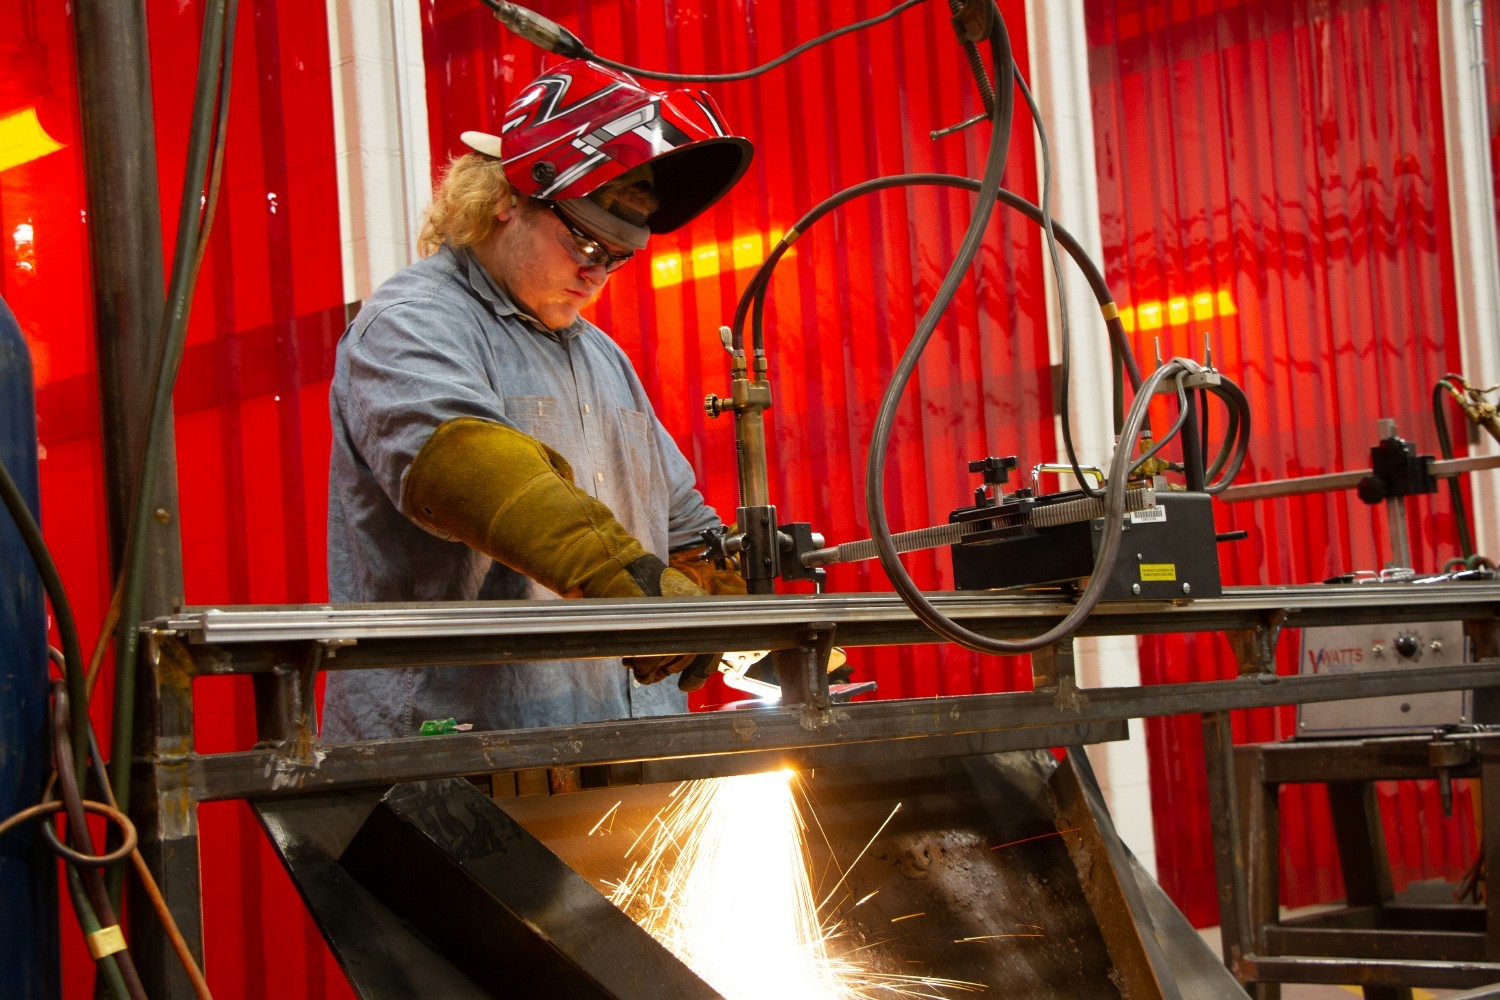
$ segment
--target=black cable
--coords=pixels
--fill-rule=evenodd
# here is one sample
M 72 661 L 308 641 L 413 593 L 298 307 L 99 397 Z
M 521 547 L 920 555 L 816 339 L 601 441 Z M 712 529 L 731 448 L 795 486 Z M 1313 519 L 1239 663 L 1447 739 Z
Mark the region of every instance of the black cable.
M 585 48 L 581 56 L 597 64 L 636 76 L 671 82 L 716 83 L 741 81 L 755 77 L 778 67 L 810 49 L 847 34 L 877 25 L 893 18 L 925 0 L 905 0 L 894 8 L 880 15 L 836 29 L 801 44 L 768 62 L 747 70 L 721 74 L 696 74 L 652 71 L 606 58 Z M 498 6 L 490 0 L 481 0 L 493 10 L 499 11 Z
M 68 817 L 68 834 L 76 850 L 86 856 L 94 853 L 92 835 L 88 827 L 80 786 L 73 767 L 80 762 L 74 760 L 67 736 L 82 728 L 71 723 L 68 698 L 62 685 L 54 685 L 52 717 L 53 746 L 57 766 L 58 784 Z M 86 867 L 80 874 L 92 910 L 103 928 L 118 927 L 119 921 L 102 873 L 95 868 Z M 146 1000 L 146 995 L 128 949 L 121 949 L 106 957 L 116 961 L 131 1000 Z
M 1223 394 L 1209 390 L 1208 394 L 1220 399 L 1225 404 L 1227 417 L 1224 441 L 1219 452 L 1214 461 L 1205 472 L 1205 479 L 1211 483 L 1220 475 L 1233 450 L 1236 443 L 1239 439 L 1239 430 L 1241 418 L 1241 408 L 1235 405 Z M 1244 415 L 1248 420 L 1248 412 Z
M 1213 495 L 1223 492 L 1235 479 L 1248 454 L 1251 420 L 1248 398 L 1236 383 L 1220 373 L 1218 385 L 1206 385 L 1201 388 L 1200 407 L 1206 408 L 1206 395 L 1213 395 L 1225 404 L 1227 414 L 1225 438 L 1213 463 L 1206 467 L 1204 492 Z M 1132 467 L 1132 474 L 1160 451 L 1181 429 L 1186 418 L 1185 398 L 1179 388 L 1179 410 L 1177 418 L 1164 436 L 1136 458 Z M 1180 366 L 1185 374 L 1200 374 L 1207 371 L 1195 362 L 1177 357 L 1173 362 Z M 1207 422 L 1203 421 L 1202 442 L 1206 450 Z
M 1450 477 L 1447 484 L 1453 508 L 1461 555 L 1466 559 L 1476 554 L 1467 511 L 1458 477 Z M 1451 392 L 1446 379 L 1440 379 L 1433 389 L 1432 404 L 1432 413 L 1442 458 L 1448 461 L 1454 457 L 1454 451 L 1444 417 L 1443 398 Z
M 1241 387 L 1226 377 L 1221 376 L 1220 385 L 1209 388 L 1210 392 L 1224 400 L 1233 418 L 1232 426 L 1227 430 L 1226 449 L 1231 440 L 1234 446 L 1227 466 L 1218 478 L 1206 485 L 1205 492 L 1215 496 L 1227 489 L 1237 476 L 1248 454 L 1251 430 L 1251 411 L 1249 401 Z M 1212 470 L 1216 471 L 1223 464 L 1217 459 Z
M 1112 410 L 1112 426 L 1117 438 L 1119 434 L 1124 421 L 1124 367 L 1122 355 L 1115 349 L 1112 340 L 1111 351 L 1111 390 L 1113 403 Z
M 1206 389 L 1200 389 L 1198 396 L 1198 408 L 1200 420 L 1198 429 L 1200 446 L 1200 457 L 1207 455 L 1210 430 L 1210 417 L 1208 403 L 1208 394 Z M 1208 474 L 1209 464 L 1205 463 L 1200 471 L 1204 482 L 1208 482 Z
M 1085 606 L 1089 593 L 1063 624 L 1034 644 L 990 640 L 951 621 L 929 602 L 901 565 L 889 527 L 884 494 L 887 451 L 899 401 L 925 347 L 977 253 L 1001 188 L 1000 184 L 1009 145 L 1014 105 L 1014 66 L 1009 37 L 1002 18 L 991 3 L 996 22 L 990 38 L 991 57 L 997 74 L 996 103 L 990 119 L 993 131 L 979 194 L 979 203 L 954 260 L 891 378 L 872 431 L 866 473 L 866 501 L 872 538 L 884 570 L 905 603 L 930 629 L 961 645 L 984 652 L 1009 653 L 1027 651 L 1055 641 L 1064 626 L 1075 628 L 1082 620 L 1078 608 L 1086 615 L 1093 605 Z M 1095 604 L 1103 590 L 1091 584 Z M 1124 492 L 1112 484 L 1123 509 Z M 1113 546 L 1118 551 L 1119 537 L 1113 537 Z
M 1185 369 L 1177 375 L 1176 381 L 1177 385 L 1176 392 L 1178 399 L 1178 413 L 1173 423 L 1168 429 L 1148 450 L 1137 455 L 1134 459 L 1130 472 L 1134 474 L 1147 462 L 1156 455 L 1178 434 L 1185 423 L 1189 410 L 1187 404 L 1187 392 L 1183 383 L 1188 373 Z
M 731 325 L 733 350 L 743 349 L 746 318 L 752 321 L 752 345 L 755 350 L 764 350 L 764 311 L 771 277 L 785 254 L 820 219 L 857 197 L 896 187 L 917 186 L 943 186 L 979 191 L 981 181 L 956 175 L 920 173 L 889 176 L 862 182 L 826 198 L 803 215 L 777 244 L 750 280 L 738 303 Z M 1128 376 L 1133 389 L 1138 389 L 1142 378 L 1103 274 L 1078 241 L 1063 227 L 1054 223 L 1055 238 L 1077 265 L 1102 311 L 1107 316 L 1106 325 L 1117 366 Z M 1038 206 L 1007 190 L 1000 189 L 998 201 L 1040 225 L 1043 214 Z M 1117 405 L 1123 420 L 1123 407 L 1117 396 Z

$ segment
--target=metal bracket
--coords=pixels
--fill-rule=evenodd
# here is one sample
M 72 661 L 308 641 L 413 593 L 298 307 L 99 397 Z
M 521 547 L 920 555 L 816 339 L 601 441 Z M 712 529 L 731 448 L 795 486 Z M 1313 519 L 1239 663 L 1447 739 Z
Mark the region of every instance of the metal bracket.
M 1072 639 L 1068 638 L 1032 652 L 1031 657 L 1034 691 L 1053 693 L 1055 706 L 1064 710 L 1076 710 L 1081 707 L 1082 699 L 1077 685 L 1075 660 Z
M 771 593 L 773 586 L 772 582 L 780 573 L 780 540 L 777 528 L 775 506 L 738 507 L 735 517 L 743 535 L 743 546 L 740 558 L 741 569 L 751 593 Z
M 1224 633 L 1234 655 L 1241 677 L 1254 676 L 1263 681 L 1271 682 L 1276 679 L 1276 648 L 1286 617 L 1285 610 L 1276 610 L 1268 615 L 1264 623 L 1256 625 L 1253 629 L 1228 631 Z
M 325 656 L 333 656 L 338 648 L 355 644 L 351 639 L 327 639 L 308 644 L 299 664 L 278 661 L 269 674 L 256 676 L 257 728 L 260 739 L 256 747 L 274 749 L 284 755 L 288 770 L 316 767 L 319 757 L 315 713 L 315 681 Z
M 808 712 L 808 721 L 824 722 L 832 706 L 828 678 L 828 668 L 833 649 L 836 626 L 831 622 L 811 622 L 800 636 L 800 644 L 797 648 L 774 651 L 773 656 L 780 682 L 783 706 L 802 705 Z
M 1222 383 L 1222 375 L 1218 371 L 1205 368 L 1195 372 L 1191 372 L 1183 376 L 1181 387 L 1185 392 L 1197 389 L 1219 387 Z M 1155 391 L 1155 395 L 1176 395 L 1179 387 L 1177 381 L 1168 382 L 1164 381 L 1158 385 Z

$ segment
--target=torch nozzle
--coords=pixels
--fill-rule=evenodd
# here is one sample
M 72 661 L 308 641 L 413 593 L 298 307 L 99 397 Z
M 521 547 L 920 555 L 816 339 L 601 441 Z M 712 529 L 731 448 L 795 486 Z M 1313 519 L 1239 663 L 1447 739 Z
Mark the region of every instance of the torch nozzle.
M 492 0 L 489 4 L 495 16 L 505 27 L 546 51 L 570 57 L 587 57 L 590 53 L 586 46 L 568 30 L 555 22 L 525 7 L 502 0 Z

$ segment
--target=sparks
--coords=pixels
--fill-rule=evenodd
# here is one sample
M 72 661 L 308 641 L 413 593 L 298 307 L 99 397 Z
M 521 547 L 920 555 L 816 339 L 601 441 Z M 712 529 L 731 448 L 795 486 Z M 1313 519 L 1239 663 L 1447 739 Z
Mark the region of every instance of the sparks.
M 616 814 L 622 802 L 616 802 L 599 820 L 589 831 L 587 836 L 591 837 L 609 820 Z M 613 828 L 613 824 L 611 823 L 611 832 Z
M 1032 841 L 1054 837 L 1076 832 L 1082 828 L 1074 827 L 1019 839 L 993 846 L 990 850 L 997 851 Z
M 873 1000 L 897 996 L 942 998 L 949 991 L 972 992 L 983 988 L 980 984 L 920 976 L 874 972 L 829 949 L 840 933 L 834 920 L 823 920 L 811 885 L 805 823 L 792 789 L 793 771 L 702 780 L 674 792 L 673 801 L 648 825 L 655 835 L 636 841 L 646 848 L 611 894 L 611 899 L 728 1000 L 775 997 L 779 1000 Z

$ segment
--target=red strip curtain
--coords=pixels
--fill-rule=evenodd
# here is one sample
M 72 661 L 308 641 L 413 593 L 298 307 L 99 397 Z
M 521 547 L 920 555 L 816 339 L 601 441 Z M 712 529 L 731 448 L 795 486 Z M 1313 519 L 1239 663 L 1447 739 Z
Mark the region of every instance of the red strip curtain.
M 1441 99 L 1436 4 L 1367 0 L 1252 2 L 1237 0 L 1086 0 L 1106 275 L 1122 306 L 1134 309 L 1139 353 L 1201 357 L 1207 335 L 1215 362 L 1244 387 L 1254 408 L 1254 434 L 1243 482 L 1367 468 L 1379 418 L 1391 417 L 1424 454 L 1437 451 L 1428 402 L 1437 377 L 1460 366 Z M 1310 583 L 1347 571 L 1380 569 L 1391 553 L 1383 509 L 1365 507 L 1349 492 L 1224 506 L 1219 530 L 1247 529 L 1249 540 L 1220 547 L 1228 583 Z M 1148 722 L 1160 880 L 1195 922 L 1217 924 L 1198 717 Z M 1432 783 L 1381 784 L 1380 795 L 1397 888 L 1413 879 L 1460 874 L 1476 850 L 1468 801 L 1461 796 L 1456 818 L 1443 819 Z M 1291 906 L 1333 900 L 1342 894 L 1323 790 L 1299 785 L 1282 791 L 1283 900 Z M 1234 663 L 1222 638 L 1203 636 L 1143 638 L 1142 676 L 1148 683 L 1234 676 Z M 1458 549 L 1447 493 L 1410 502 L 1407 523 L 1416 568 L 1436 572 Z M 1240 741 L 1278 740 L 1294 734 L 1294 711 L 1288 708 L 1235 714 L 1235 734 Z M 1147 330 L 1151 308 L 1208 293 L 1213 315 L 1175 322 L 1170 308 Z M 1296 671 L 1297 634 L 1281 639 L 1280 670 Z

